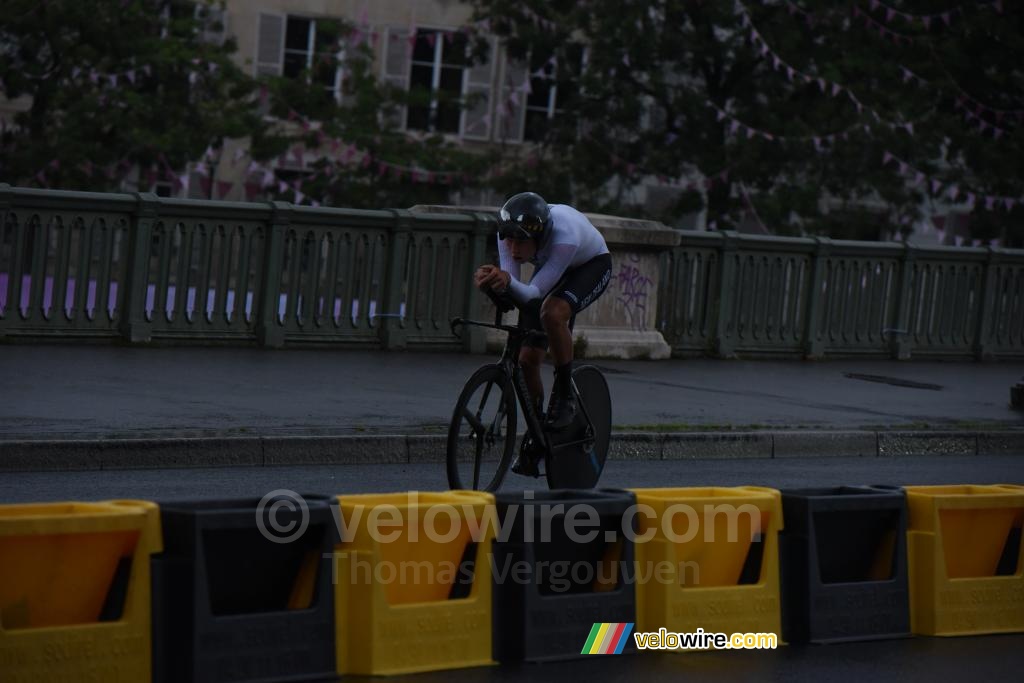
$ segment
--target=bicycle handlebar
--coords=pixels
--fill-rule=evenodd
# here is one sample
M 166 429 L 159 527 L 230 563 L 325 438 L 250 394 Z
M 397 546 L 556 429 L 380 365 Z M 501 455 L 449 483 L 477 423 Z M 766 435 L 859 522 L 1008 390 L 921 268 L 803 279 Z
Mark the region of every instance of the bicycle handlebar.
M 502 314 L 515 309 L 515 304 L 507 294 L 499 294 L 490 288 L 482 290 L 494 304 L 497 310 L 495 319 L 495 323 L 492 324 L 460 318 L 453 318 L 450 322 L 451 331 L 454 336 L 459 337 L 456 327 L 469 325 L 501 330 L 511 334 L 517 333 L 521 331 L 519 327 L 501 324 Z

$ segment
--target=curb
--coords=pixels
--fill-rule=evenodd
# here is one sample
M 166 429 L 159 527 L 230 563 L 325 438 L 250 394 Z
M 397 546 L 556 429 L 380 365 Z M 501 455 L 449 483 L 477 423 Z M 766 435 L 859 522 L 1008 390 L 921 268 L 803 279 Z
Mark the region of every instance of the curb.
M 305 436 L 223 437 L 102 440 L 0 441 L 0 472 L 96 470 L 374 464 L 416 464 L 445 462 L 445 435 L 360 435 L 356 436 Z M 658 460 L 829 457 L 902 457 L 920 455 L 964 456 L 1024 454 L 1024 430 L 1004 431 L 844 431 L 676 432 L 671 433 L 619 432 L 612 434 L 609 460 Z

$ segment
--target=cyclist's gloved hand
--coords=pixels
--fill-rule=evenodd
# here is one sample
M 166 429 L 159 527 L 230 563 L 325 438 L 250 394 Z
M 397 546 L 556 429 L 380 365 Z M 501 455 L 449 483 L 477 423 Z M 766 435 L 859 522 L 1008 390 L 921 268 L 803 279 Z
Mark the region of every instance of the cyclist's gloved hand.
M 481 290 L 492 289 L 499 293 L 504 292 L 509 286 L 511 279 L 511 275 L 492 265 L 484 265 L 477 269 L 474 275 L 474 280 L 476 284 Z

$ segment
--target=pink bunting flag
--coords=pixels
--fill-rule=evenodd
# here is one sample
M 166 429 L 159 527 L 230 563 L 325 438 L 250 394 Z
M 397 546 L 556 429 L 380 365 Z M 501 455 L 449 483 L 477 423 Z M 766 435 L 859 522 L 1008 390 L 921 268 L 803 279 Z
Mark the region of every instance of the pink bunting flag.
M 278 191 L 283 194 L 285 192 L 289 189 L 289 187 L 287 183 L 283 181 L 279 181 L 278 184 Z
M 199 180 L 200 189 L 202 194 L 204 198 L 210 196 L 212 187 L 212 180 L 207 177 L 201 177 Z
M 923 17 L 922 22 L 927 30 L 930 30 L 931 23 L 932 21 L 932 17 L 930 16 L 925 16 L 927 17 Z
M 295 204 L 301 204 L 305 198 L 305 195 L 296 188 L 294 191 L 294 200 Z
M 886 20 L 891 23 L 894 19 L 896 15 L 896 11 L 892 8 L 888 8 L 886 14 Z
M 720 122 L 726 117 L 726 115 L 725 111 L 716 108 L 717 111 L 716 116 L 716 120 Z
M 233 183 L 226 181 L 217 181 L 216 185 L 217 189 L 217 195 L 219 199 L 223 199 L 233 188 Z
M 824 78 L 818 78 L 817 81 L 822 93 L 826 93 L 827 89 L 827 84 Z
M 812 137 L 814 146 L 817 151 L 822 151 L 821 139 L 818 137 Z
M 1006 208 L 1011 211 L 1013 210 L 1016 204 L 1016 200 L 1011 198 L 1006 198 L 1004 201 Z
M 973 205 L 975 201 L 976 195 L 972 192 L 967 192 L 966 195 L 966 200 L 968 203 Z
M 991 196 L 987 196 L 985 202 L 985 208 L 990 211 L 994 209 L 996 199 Z
M 951 14 L 948 12 L 944 12 L 941 16 L 944 22 L 946 23 L 947 27 L 951 25 Z
M 838 95 L 842 90 L 842 88 L 838 83 L 834 83 L 832 89 L 832 96 L 834 97 Z
M 729 128 L 729 132 L 734 135 L 740 127 L 739 122 L 735 120 L 731 120 Z
M 774 70 L 778 70 L 782 64 L 781 59 L 777 56 L 773 55 L 773 68 Z
M 879 9 L 880 5 L 881 4 L 879 0 L 871 0 L 870 6 L 872 11 L 876 11 Z
M 926 179 L 924 174 L 920 172 L 919 171 L 915 177 L 915 184 L 919 185 L 924 183 Z
M 304 156 L 302 147 L 300 145 L 292 148 L 291 151 L 293 157 L 295 161 L 297 166 L 302 166 L 304 162 Z
M 908 165 L 904 162 L 901 161 L 899 164 L 899 170 L 901 175 L 905 175 L 907 173 L 908 169 Z
M 275 174 L 270 169 L 265 169 L 261 184 L 262 188 L 267 188 L 272 187 L 276 179 Z
M 932 180 L 930 185 L 932 193 L 936 193 L 941 186 L 941 182 L 937 180 Z
M 993 127 L 993 131 L 994 139 L 999 140 L 1001 137 L 1004 131 L 1003 130 L 999 128 Z
M 949 187 L 947 194 L 951 200 L 955 200 L 959 194 L 959 188 L 957 184 L 954 184 Z
M 787 76 L 789 81 L 791 82 L 793 81 L 795 70 L 791 67 L 787 67 Z

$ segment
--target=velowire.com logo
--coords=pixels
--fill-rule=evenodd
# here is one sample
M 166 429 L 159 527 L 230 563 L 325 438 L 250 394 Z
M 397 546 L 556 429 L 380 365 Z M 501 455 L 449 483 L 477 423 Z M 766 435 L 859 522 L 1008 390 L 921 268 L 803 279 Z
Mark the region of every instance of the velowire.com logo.
M 635 623 L 623 623 L 594 623 L 588 638 L 580 654 L 621 654 L 625 645 L 628 641 Z

